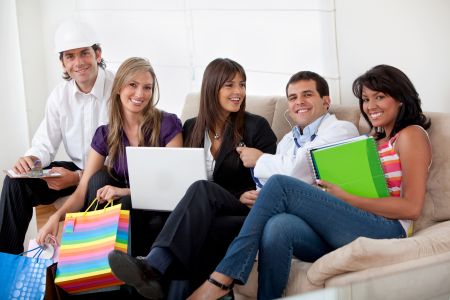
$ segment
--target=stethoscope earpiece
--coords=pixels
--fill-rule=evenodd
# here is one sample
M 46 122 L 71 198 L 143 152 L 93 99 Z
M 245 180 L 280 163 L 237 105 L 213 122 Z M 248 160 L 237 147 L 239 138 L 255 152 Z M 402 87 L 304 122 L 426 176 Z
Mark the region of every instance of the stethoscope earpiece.
M 289 111 L 290 110 L 286 109 L 283 115 L 283 116 L 291 128 L 292 129 L 296 127 L 293 126 L 292 125 L 289 120 L 286 116 L 286 115 Z

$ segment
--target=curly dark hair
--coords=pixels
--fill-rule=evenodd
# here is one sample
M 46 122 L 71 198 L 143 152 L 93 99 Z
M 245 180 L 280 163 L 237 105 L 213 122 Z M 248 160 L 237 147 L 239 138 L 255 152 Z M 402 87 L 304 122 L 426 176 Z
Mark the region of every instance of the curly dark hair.
M 431 125 L 431 121 L 423 113 L 421 107 L 421 101 L 418 93 L 409 78 L 400 70 L 392 66 L 386 65 L 377 65 L 354 80 L 352 87 L 354 95 L 359 99 L 359 104 L 361 112 L 372 128 L 373 126 L 363 108 L 362 89 L 365 87 L 374 91 L 385 93 L 402 104 L 395 121 L 394 127 L 389 137 L 390 138 L 394 136 L 402 129 L 410 125 L 418 125 L 427 130 Z M 384 131 L 375 133 L 375 139 L 380 139 L 386 136 Z

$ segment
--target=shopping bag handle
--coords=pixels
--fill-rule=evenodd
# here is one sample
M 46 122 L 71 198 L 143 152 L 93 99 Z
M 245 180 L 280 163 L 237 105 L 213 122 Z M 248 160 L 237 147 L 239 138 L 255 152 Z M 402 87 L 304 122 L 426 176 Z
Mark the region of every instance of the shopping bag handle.
M 95 206 L 94 210 L 97 210 L 98 204 L 98 199 L 97 197 L 95 198 L 94 199 L 88 207 L 84 212 L 86 214 L 95 202 L 96 206 Z
M 97 196 L 91 203 L 88 207 L 84 212 L 84 214 L 85 216 L 94 203 L 96 204 L 94 210 L 94 211 L 97 210 L 99 202 Z M 108 203 L 104 206 L 103 211 L 104 209 L 105 211 L 108 206 L 112 206 L 113 201 L 114 201 L 112 197 L 111 199 L 106 202 Z
M 42 246 L 38 246 L 34 248 L 23 252 L 17 255 L 19 255 L 20 256 L 29 252 L 31 252 L 37 250 L 36 252 L 33 256 L 33 258 L 39 258 L 42 253 L 43 253 L 44 249 Z

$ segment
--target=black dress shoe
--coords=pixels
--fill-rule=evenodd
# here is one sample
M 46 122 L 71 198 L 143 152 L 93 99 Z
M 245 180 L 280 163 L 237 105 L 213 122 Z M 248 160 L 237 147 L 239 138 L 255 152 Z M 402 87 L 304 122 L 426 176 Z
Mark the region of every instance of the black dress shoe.
M 164 299 L 164 294 L 160 282 L 161 277 L 159 273 L 146 263 L 143 257 L 137 257 L 135 258 L 121 251 L 114 250 L 109 253 L 108 258 L 111 269 L 114 275 L 119 279 L 132 286 L 143 296 L 149 299 Z

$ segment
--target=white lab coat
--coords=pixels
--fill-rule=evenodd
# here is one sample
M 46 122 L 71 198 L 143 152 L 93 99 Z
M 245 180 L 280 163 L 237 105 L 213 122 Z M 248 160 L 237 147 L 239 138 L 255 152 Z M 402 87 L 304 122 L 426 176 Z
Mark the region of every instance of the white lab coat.
M 279 174 L 291 176 L 311 184 L 315 181 L 308 155 L 308 149 L 314 146 L 318 146 L 357 136 L 360 134 L 352 122 L 339 120 L 333 115 L 328 115 L 318 127 L 315 140 L 306 142 L 302 147 L 297 150 L 294 156 L 295 146 L 294 138 L 292 132 L 286 134 L 277 146 L 276 154 L 263 154 L 257 161 L 254 171 L 254 175 L 263 183 L 271 176 L 275 174 Z

